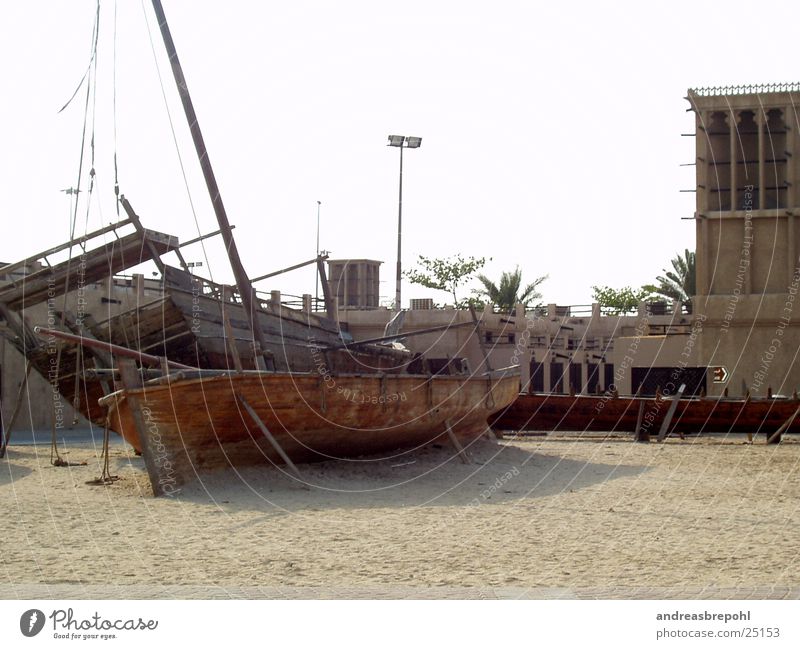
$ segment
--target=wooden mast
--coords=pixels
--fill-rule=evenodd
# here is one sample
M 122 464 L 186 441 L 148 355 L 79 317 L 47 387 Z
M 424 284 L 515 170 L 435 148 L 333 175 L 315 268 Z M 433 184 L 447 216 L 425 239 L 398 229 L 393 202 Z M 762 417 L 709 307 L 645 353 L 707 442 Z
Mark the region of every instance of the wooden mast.
M 254 290 L 242 264 L 233 236 L 231 228 L 193 105 L 185 78 L 160 0 L 152 0 L 154 9 L 184 110 L 219 227 L 229 258 L 237 286 L 243 305 L 248 324 L 253 335 L 253 339 L 260 347 L 256 354 L 262 354 L 267 349 L 262 331 L 259 325 Z

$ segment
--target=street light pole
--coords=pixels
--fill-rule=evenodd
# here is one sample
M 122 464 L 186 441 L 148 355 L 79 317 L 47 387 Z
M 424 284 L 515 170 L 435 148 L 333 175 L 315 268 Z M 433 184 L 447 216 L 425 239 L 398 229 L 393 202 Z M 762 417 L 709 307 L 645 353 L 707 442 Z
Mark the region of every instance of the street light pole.
M 401 303 L 401 289 L 402 267 L 401 261 L 402 243 L 402 192 L 403 170 L 403 149 L 406 147 L 400 146 L 399 188 L 398 217 L 397 251 L 396 276 L 395 312 L 399 312 L 402 310 Z
M 402 311 L 401 304 L 402 255 L 402 201 L 403 179 L 403 148 L 418 148 L 421 144 L 421 138 L 413 136 L 389 135 L 389 146 L 399 147 L 400 151 L 399 187 L 398 218 L 397 254 L 396 277 L 395 311 L 398 312 Z

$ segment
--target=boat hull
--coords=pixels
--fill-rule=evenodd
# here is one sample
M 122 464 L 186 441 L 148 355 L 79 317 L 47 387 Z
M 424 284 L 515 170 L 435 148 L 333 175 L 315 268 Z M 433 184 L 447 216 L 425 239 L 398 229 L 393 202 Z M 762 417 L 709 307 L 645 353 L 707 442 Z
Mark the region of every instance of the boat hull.
M 521 394 L 510 406 L 494 416 L 491 422 L 493 427 L 503 430 L 552 432 L 559 431 L 635 432 L 641 406 L 642 426 L 650 433 L 658 433 L 673 401 L 668 398 L 614 397 L 610 395 L 581 395 Z M 669 426 L 668 433 L 725 433 L 772 434 L 792 417 L 800 404 L 797 400 L 775 399 L 758 399 L 693 398 L 679 400 Z M 783 432 L 800 433 L 800 416 Z
M 363 455 L 412 449 L 434 442 L 447 434 L 447 422 L 460 442 L 469 442 L 487 431 L 487 418 L 512 403 L 519 391 L 519 374 L 490 378 L 471 378 L 462 376 L 358 375 L 317 376 L 309 374 L 257 373 L 178 381 L 171 384 L 119 392 L 103 400 L 110 406 L 112 426 L 136 449 L 144 453 L 146 463 L 162 467 L 153 489 L 166 486 L 165 493 L 187 482 L 201 472 L 222 467 L 282 462 L 281 457 L 243 405 L 247 403 L 293 462 L 351 458 Z M 139 430 L 147 436 L 144 444 Z

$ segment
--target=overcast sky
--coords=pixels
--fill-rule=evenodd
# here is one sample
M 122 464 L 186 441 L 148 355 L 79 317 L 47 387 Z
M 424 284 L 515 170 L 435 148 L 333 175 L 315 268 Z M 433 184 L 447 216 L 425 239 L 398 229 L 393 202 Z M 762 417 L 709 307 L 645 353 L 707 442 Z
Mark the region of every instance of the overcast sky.
M 404 154 L 404 266 L 411 267 L 417 256 L 442 257 L 458 254 L 491 257 L 484 271 L 493 278 L 519 265 L 526 281 L 547 273 L 544 302 L 588 304 L 592 285 L 637 286 L 652 281 L 675 253 L 694 244 L 693 196 L 678 190 L 694 187 L 694 168 L 678 166 L 694 158 L 693 117 L 684 98 L 689 86 L 797 81 L 800 75 L 791 27 L 800 17 L 797 3 L 566 3 L 437 1 L 239 2 L 163 1 L 245 266 L 252 277 L 311 258 L 315 253 L 317 201 L 321 201 L 321 245 L 336 257 L 383 259 L 381 295 L 393 297 L 397 217 L 398 149 L 385 147 L 388 133 L 422 136 L 422 147 Z M 85 85 L 64 112 L 57 113 L 74 91 L 89 61 L 95 5 L 94 1 L 4 2 L 0 38 L 2 69 L 0 192 L 4 229 L 0 242 L 0 260 L 12 261 L 68 239 L 70 198 L 60 190 L 76 186 L 85 101 Z M 188 239 L 197 235 L 159 83 L 142 6 L 138 0 L 119 0 L 116 6 L 116 144 L 121 188 L 149 227 Z M 115 2 L 102 1 L 94 115 L 96 199 L 87 213 L 82 205 L 76 231 L 95 229 L 116 218 L 113 199 Z M 144 3 L 201 232 L 213 231 L 216 226 L 150 4 Z M 258 285 L 295 294 L 314 291 L 313 271 L 308 269 Z M 209 247 L 210 272 L 219 282 L 231 279 L 219 241 Z M 447 297 L 405 284 L 403 297 Z M 185 251 L 188 260 L 204 260 L 200 246 Z

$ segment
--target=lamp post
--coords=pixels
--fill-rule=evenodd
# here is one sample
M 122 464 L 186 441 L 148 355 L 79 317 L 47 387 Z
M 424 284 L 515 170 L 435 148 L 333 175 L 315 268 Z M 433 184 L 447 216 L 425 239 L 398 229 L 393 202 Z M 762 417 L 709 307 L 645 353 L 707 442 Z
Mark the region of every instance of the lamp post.
M 320 213 L 321 201 L 317 200 L 317 219 L 316 242 L 316 255 L 318 259 L 320 255 L 319 239 L 320 227 Z M 319 271 L 316 274 L 316 286 L 315 297 L 317 301 L 315 304 L 317 304 L 319 299 Z
M 421 137 L 397 135 L 388 135 L 389 142 L 388 146 L 398 147 L 400 150 L 399 194 L 398 217 L 397 255 L 396 278 L 395 312 L 401 312 L 401 288 L 402 266 L 401 262 L 402 240 L 402 192 L 403 170 L 403 148 L 419 148 L 421 144 Z

